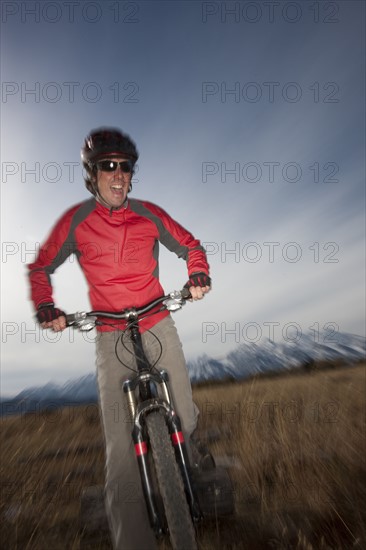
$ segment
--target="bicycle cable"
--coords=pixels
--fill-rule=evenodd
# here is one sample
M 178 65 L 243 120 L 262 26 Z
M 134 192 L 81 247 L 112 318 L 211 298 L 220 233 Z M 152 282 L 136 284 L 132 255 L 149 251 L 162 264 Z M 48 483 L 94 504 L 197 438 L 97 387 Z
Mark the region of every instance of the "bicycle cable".
M 118 353 L 118 343 L 120 342 L 124 349 L 133 356 L 136 355 L 126 345 L 123 340 L 127 333 L 127 331 L 130 327 L 148 317 L 165 310 L 166 308 L 163 307 L 156 311 L 147 314 L 131 322 L 123 329 L 122 329 L 115 324 L 114 323 L 102 322 L 99 321 L 98 324 L 113 327 L 117 329 L 117 330 L 121 330 L 122 334 L 117 338 L 115 345 L 115 354 L 118 360 L 124 367 L 133 372 L 138 372 L 138 370 L 131 367 L 122 361 Z M 161 342 L 157 336 L 150 329 L 146 329 L 146 332 L 148 332 L 155 338 L 159 345 L 159 349 L 158 356 L 154 363 L 150 365 L 149 372 L 156 370 L 157 372 L 156 366 L 160 359 L 162 355 L 162 346 Z
M 135 353 L 128 348 L 124 341 L 123 341 L 127 333 L 127 330 L 144 319 L 163 311 L 164 311 L 168 308 L 163 306 L 158 309 L 133 320 L 130 322 L 127 321 L 127 325 L 123 329 L 115 323 L 111 323 L 104 321 L 97 320 L 94 325 L 101 326 L 105 326 L 112 327 L 122 332 L 117 339 L 115 345 L 115 354 L 117 359 L 124 367 L 133 372 L 137 373 L 138 369 L 133 368 L 123 362 L 118 353 L 118 347 L 119 341 L 123 347 L 131 356 L 135 356 Z M 152 372 L 154 369 L 157 372 L 156 366 L 160 359 L 162 355 L 163 348 L 161 342 L 154 332 L 147 328 L 145 332 L 149 332 L 156 340 L 158 342 L 159 348 L 158 357 L 152 365 L 149 364 L 149 360 L 146 356 L 144 350 L 142 350 L 148 362 L 149 366 L 149 372 Z
M 126 328 L 118 338 L 115 345 L 115 354 L 119 362 L 126 368 L 134 372 L 138 372 L 138 370 L 131 367 L 125 363 L 123 361 L 120 357 L 118 351 L 118 344 L 120 343 L 123 347 L 131 356 L 135 356 L 135 353 L 129 349 L 124 341 L 125 337 L 127 337 L 127 330 L 137 322 L 131 322 Z M 161 342 L 154 332 L 147 328 L 145 332 L 149 332 L 153 336 L 157 342 L 159 347 L 158 356 L 156 360 L 149 366 L 149 372 L 156 370 L 156 366 L 160 359 L 162 355 L 162 350 L 163 350 Z

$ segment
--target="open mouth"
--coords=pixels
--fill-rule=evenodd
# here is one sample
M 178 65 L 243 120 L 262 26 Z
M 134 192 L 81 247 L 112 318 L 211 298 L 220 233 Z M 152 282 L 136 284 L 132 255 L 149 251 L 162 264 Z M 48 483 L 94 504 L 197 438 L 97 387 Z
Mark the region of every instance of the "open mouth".
M 123 185 L 115 185 L 111 186 L 111 188 L 112 192 L 118 194 L 122 194 L 123 190 Z

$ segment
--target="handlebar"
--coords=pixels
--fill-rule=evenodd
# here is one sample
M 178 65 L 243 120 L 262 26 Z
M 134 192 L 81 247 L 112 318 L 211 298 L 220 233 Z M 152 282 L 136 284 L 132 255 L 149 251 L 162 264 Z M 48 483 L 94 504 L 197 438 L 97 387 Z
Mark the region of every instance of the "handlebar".
M 135 321 L 142 315 L 160 304 L 164 305 L 155 312 L 165 310 L 174 311 L 181 308 L 187 299 L 191 298 L 191 294 L 187 288 L 184 288 L 179 291 L 173 291 L 166 295 L 158 298 L 140 308 L 132 308 L 126 309 L 120 312 L 100 311 L 99 310 L 87 312 L 78 312 L 66 315 L 66 322 L 67 326 L 73 326 L 85 331 L 93 329 L 98 322 L 96 318 L 101 317 L 111 319 L 131 321 Z

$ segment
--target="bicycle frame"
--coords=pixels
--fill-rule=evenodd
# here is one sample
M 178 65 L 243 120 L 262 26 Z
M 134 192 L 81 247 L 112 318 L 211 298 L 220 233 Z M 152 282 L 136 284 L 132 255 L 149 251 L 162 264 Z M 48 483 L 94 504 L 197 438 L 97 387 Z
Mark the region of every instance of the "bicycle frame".
M 97 316 L 107 316 L 111 318 L 124 318 L 133 322 L 128 325 L 137 366 L 137 374 L 121 383 L 126 397 L 129 413 L 133 422 L 132 437 L 146 503 L 151 526 L 157 536 L 162 535 L 165 531 L 163 519 L 160 514 L 153 490 L 152 478 L 148 458 L 149 447 L 145 432 L 145 418 L 150 412 L 160 410 L 164 415 L 175 452 L 175 456 L 182 476 L 185 492 L 193 522 L 198 522 L 203 517 L 190 477 L 188 455 L 179 417 L 175 411 L 172 397 L 169 386 L 169 378 L 167 370 L 152 369 L 144 351 L 138 323 L 140 314 L 151 309 L 158 303 L 166 299 L 173 299 L 179 294 L 182 302 L 189 295 L 182 293 L 173 293 L 153 302 L 138 311 L 132 310 L 120 314 L 104 312 L 91 312 L 87 314 L 67 315 L 68 324 L 76 323 L 79 327 L 84 321 L 84 326 L 89 326 L 87 320 L 94 316 L 95 322 Z

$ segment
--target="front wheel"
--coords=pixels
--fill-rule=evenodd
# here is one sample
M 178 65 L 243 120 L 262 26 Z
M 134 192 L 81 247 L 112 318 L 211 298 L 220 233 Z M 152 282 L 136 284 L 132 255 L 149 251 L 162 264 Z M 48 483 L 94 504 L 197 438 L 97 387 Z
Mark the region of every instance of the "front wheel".
M 190 513 L 179 468 L 175 459 L 175 455 L 166 423 L 163 415 L 158 412 L 152 412 L 146 416 L 146 425 L 151 447 L 159 490 L 163 501 L 172 546 L 174 550 L 193 550 L 197 549 L 197 545 L 195 537 L 195 532 Z

